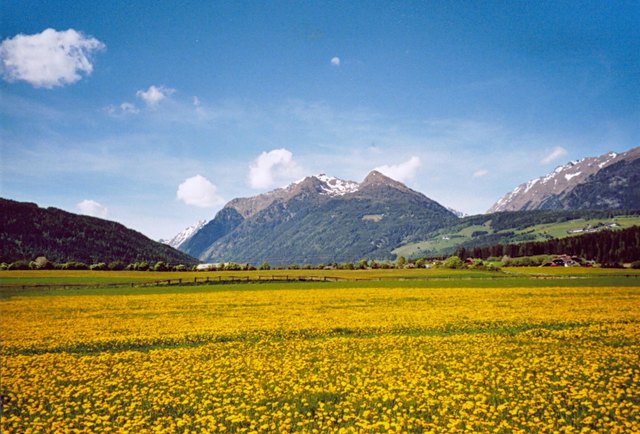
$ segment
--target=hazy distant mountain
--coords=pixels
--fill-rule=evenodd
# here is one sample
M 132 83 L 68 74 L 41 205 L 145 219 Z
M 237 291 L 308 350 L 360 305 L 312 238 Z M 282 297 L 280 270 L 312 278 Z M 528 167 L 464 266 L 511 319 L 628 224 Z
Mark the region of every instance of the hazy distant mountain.
M 550 174 L 522 184 L 495 203 L 486 213 L 507 211 L 546 209 L 633 209 L 640 208 L 640 146 L 626 152 L 618 154 L 612 152 L 598 157 L 590 157 L 568 163 L 557 168 Z
M 179 233 L 169 240 L 159 240 L 159 242 L 170 246 L 176 249 L 180 249 L 181 245 L 187 242 L 207 223 L 206 220 L 201 220 L 196 223 L 188 227 Z
M 120 261 L 126 264 L 145 261 L 151 263 L 162 261 L 172 264 L 192 265 L 198 262 L 194 258 L 163 244 L 151 240 L 145 236 L 118 223 L 98 218 L 70 213 L 56 208 L 41 208 L 32 203 L 24 203 L 0 198 L 0 262 L 12 262 L 18 260 L 32 260 L 39 256 L 44 256 L 51 261 L 59 263 L 74 261 L 88 263 Z
M 460 211 L 459 211 L 453 208 L 449 207 L 446 208 L 458 217 L 461 218 L 463 218 L 468 216 L 470 215 L 464 212 Z
M 456 221 L 456 215 L 431 199 L 373 170 L 361 183 L 342 180 L 325 175 L 311 176 L 280 189 L 253 197 L 233 199 L 208 223 L 180 248 L 184 251 L 206 262 L 228 261 L 257 263 L 266 261 L 272 264 L 337 262 L 371 258 L 380 259 L 393 258 L 392 249 L 407 240 L 420 239 L 427 233 Z

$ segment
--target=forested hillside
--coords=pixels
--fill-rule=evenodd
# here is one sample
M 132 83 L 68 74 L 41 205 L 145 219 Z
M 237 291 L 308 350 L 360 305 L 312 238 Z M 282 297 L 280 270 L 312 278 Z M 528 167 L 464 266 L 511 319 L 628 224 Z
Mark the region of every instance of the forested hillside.
M 463 217 L 453 224 L 431 233 L 423 241 L 404 244 L 393 252 L 406 257 L 431 257 L 448 256 L 461 246 L 468 250 L 478 247 L 524 243 L 528 242 L 545 241 L 556 238 L 564 238 L 581 232 L 591 232 L 601 230 L 607 227 L 621 229 L 640 224 L 640 210 L 534 210 L 530 211 L 512 211 Z
M 515 244 L 498 245 L 468 249 L 461 247 L 455 254 L 462 258 L 471 257 L 485 259 L 489 257 L 498 257 L 507 256 L 514 257 L 531 256 L 547 254 L 564 254 L 573 255 L 588 259 L 592 259 L 600 263 L 608 264 L 612 263 L 631 262 L 640 259 L 640 226 L 636 226 L 623 230 L 607 230 L 595 233 L 591 233 L 560 239 L 553 239 L 542 242 L 534 242 Z
M 145 236 L 118 223 L 93 217 L 78 215 L 54 208 L 40 208 L 35 204 L 18 202 L 0 198 L 0 262 L 12 262 L 18 260 L 32 260 L 39 256 L 44 256 L 50 261 L 59 263 L 73 261 L 89 263 L 120 261 L 124 263 L 163 261 L 170 264 L 192 265 L 199 261 L 168 246 L 151 240 Z

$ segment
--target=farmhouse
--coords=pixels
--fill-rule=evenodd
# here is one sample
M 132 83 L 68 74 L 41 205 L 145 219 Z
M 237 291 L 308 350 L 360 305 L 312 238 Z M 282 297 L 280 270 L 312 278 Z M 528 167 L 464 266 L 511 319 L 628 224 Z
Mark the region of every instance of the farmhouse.
M 567 267 L 582 266 L 582 259 L 576 256 L 561 255 L 554 258 L 550 261 L 541 266 L 546 266 L 559 267 L 557 266 Z

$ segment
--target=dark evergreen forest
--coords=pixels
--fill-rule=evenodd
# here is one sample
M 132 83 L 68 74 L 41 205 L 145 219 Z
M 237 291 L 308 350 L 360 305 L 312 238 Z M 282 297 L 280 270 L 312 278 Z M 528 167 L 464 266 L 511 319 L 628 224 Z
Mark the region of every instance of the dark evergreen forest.
M 23 203 L 0 198 L 0 262 L 11 262 L 19 260 L 31 260 L 44 255 L 49 261 L 60 263 L 75 261 L 90 264 L 104 262 L 121 261 L 125 263 L 163 261 L 170 264 L 178 264 L 191 265 L 199 262 L 195 259 L 166 245 L 151 240 L 142 234 L 115 222 L 88 216 L 78 215 L 54 208 L 41 208 L 32 203 Z
M 548 254 L 565 254 L 593 260 L 605 264 L 614 264 L 622 262 L 630 262 L 640 259 L 640 226 L 635 226 L 622 230 L 608 230 L 559 239 L 553 239 L 546 241 L 515 244 L 499 244 L 491 246 L 470 248 L 460 247 L 455 254 L 461 258 L 471 257 L 485 259 L 492 257 L 518 257 Z

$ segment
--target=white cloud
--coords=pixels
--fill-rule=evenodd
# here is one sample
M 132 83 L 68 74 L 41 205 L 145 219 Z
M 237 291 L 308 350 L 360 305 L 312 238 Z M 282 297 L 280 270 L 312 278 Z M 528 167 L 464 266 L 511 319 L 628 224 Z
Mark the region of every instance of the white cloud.
M 338 57 L 333 57 L 330 62 L 331 62 L 332 65 L 336 66 L 340 66 L 341 62 L 341 59 Z
M 193 99 L 193 104 L 196 108 L 197 107 L 201 106 L 201 102 L 199 98 L 196 96 L 194 96 Z
M 125 102 L 121 104 L 120 103 L 120 108 L 123 113 L 129 113 L 134 114 L 139 113 L 139 109 L 133 104 L 131 103 Z
M 82 78 L 81 73 L 88 75 L 92 73 L 93 67 L 90 57 L 93 51 L 104 49 L 106 45 L 92 37 L 88 37 L 73 29 L 59 31 L 49 28 L 40 33 L 32 35 L 19 34 L 12 38 L 4 40 L 0 45 L 0 70 L 5 80 L 11 82 L 19 80 L 25 81 L 36 87 L 52 88 L 76 82 Z
M 167 88 L 163 86 L 159 86 L 151 85 L 146 91 L 142 90 L 137 91 L 136 96 L 142 99 L 148 106 L 153 107 L 157 106 L 161 101 L 169 96 L 175 92 L 175 89 Z
M 76 207 L 79 211 L 82 214 L 96 217 L 105 218 L 107 217 L 108 211 L 106 207 L 95 201 L 86 199 L 77 204 Z
M 196 175 L 187 179 L 182 183 L 178 187 L 176 195 L 178 199 L 189 205 L 205 208 L 209 208 L 224 204 L 224 199 L 218 195 L 216 186 L 207 179 L 200 175 Z
M 384 165 L 376 168 L 376 170 L 395 180 L 402 182 L 405 182 L 414 177 L 418 169 L 421 165 L 421 161 L 419 157 L 413 155 L 410 159 L 402 163 L 395 165 Z
M 488 170 L 484 169 L 479 169 L 481 170 L 477 170 L 473 173 L 473 177 L 476 178 L 483 177 L 489 174 Z
M 300 169 L 297 164 L 293 160 L 293 154 L 285 148 L 264 152 L 258 156 L 250 166 L 249 175 L 249 183 L 252 188 L 261 189 L 271 187 L 277 179 L 290 179 L 300 175 Z
M 542 164 L 548 164 L 558 159 L 567 155 L 568 154 L 567 150 L 560 146 L 552 148 L 549 153 L 539 162 Z
M 106 112 L 110 115 L 116 116 L 123 114 L 136 114 L 140 112 L 139 108 L 133 104 L 128 102 L 124 102 L 118 106 L 110 105 L 106 108 Z

